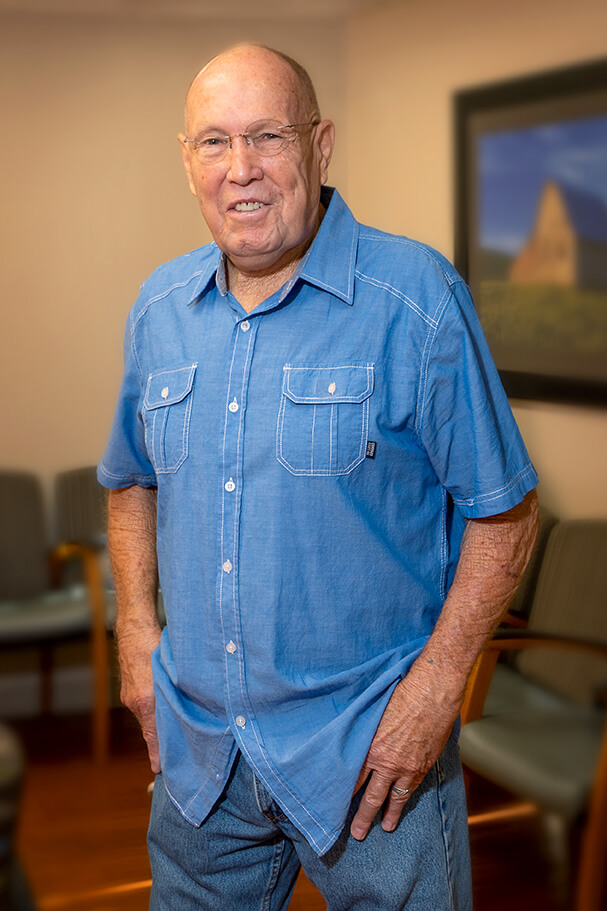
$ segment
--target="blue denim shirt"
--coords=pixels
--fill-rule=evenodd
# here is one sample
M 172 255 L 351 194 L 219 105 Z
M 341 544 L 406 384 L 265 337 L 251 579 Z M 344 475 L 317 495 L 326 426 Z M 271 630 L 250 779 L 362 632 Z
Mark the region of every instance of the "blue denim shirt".
M 145 283 L 127 322 L 125 372 L 110 440 L 98 473 L 101 483 L 112 489 L 135 485 L 158 487 L 158 559 L 167 623 L 153 661 L 162 769 L 169 794 L 188 820 L 200 825 L 221 793 L 238 748 L 268 790 L 318 853 L 326 852 L 342 828 L 359 771 L 387 701 L 430 635 L 453 577 L 465 518 L 498 514 L 516 505 L 537 482 L 485 343 L 465 284 L 447 261 L 424 245 L 359 225 L 336 191 L 324 190 L 328 212 L 306 257 L 289 283 L 248 315 L 226 288 L 220 253 L 213 243 L 159 267 Z

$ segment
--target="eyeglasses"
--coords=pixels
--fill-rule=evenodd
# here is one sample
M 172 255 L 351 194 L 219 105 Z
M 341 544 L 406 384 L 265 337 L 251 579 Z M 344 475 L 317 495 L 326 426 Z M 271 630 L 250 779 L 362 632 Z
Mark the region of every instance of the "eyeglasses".
M 225 155 L 228 149 L 232 149 L 233 140 L 239 137 L 243 138 L 246 145 L 253 148 L 257 154 L 266 157 L 271 157 L 279 154 L 291 143 L 295 141 L 299 129 L 316 126 L 321 121 L 316 120 L 305 123 L 282 125 L 276 121 L 261 121 L 251 124 L 245 132 L 231 135 L 224 135 L 217 131 L 208 131 L 195 138 L 185 137 L 183 141 L 191 144 L 194 151 L 199 159 L 204 163 L 214 163 L 220 161 Z

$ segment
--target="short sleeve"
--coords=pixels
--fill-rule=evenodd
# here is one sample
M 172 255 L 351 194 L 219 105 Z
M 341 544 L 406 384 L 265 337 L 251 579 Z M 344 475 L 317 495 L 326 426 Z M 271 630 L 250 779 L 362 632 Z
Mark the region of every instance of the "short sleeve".
M 131 310 L 127 323 L 124 342 L 124 373 L 120 389 L 118 401 L 106 450 L 97 469 L 98 480 L 105 487 L 112 489 L 119 489 L 135 485 L 146 487 L 156 486 L 156 475 L 147 453 L 144 428 L 140 407 L 142 395 L 142 377 L 136 354 L 134 343 L 134 316 Z
M 470 295 L 463 281 L 454 284 L 428 341 L 420 393 L 419 430 L 425 448 L 440 482 L 450 493 L 456 505 L 467 518 L 480 518 L 504 512 L 518 504 L 537 483 L 537 475 L 530 461 L 484 336 Z

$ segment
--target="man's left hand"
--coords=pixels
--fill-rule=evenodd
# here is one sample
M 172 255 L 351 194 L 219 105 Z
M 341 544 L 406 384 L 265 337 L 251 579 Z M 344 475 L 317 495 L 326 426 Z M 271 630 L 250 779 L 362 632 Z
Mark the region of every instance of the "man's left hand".
M 503 616 L 517 588 L 534 545 L 538 522 L 537 496 L 533 490 L 516 506 L 504 513 L 480 519 L 467 520 L 455 577 L 434 629 L 423 651 L 392 695 L 375 734 L 357 783 L 357 789 L 368 782 L 351 826 L 352 836 L 360 840 L 364 838 L 381 807 L 386 804 L 381 826 L 387 831 L 395 829 L 404 806 L 439 756 L 447 741 L 462 704 L 467 680 L 477 658 Z
M 386 831 L 395 830 L 404 806 L 443 750 L 459 712 L 463 694 L 459 685 L 454 686 L 457 695 L 447 698 L 451 689 L 434 667 L 424 668 L 425 659 L 422 654 L 407 676 L 396 688 L 386 708 L 372 742 L 356 786 L 356 791 L 368 780 L 362 799 L 351 826 L 351 834 L 358 840 L 364 839 L 380 808 L 387 802 L 381 827 Z

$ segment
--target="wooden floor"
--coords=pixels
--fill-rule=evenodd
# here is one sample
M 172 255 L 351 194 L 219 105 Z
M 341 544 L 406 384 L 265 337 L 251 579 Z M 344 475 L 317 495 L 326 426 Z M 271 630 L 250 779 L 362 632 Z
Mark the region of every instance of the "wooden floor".
M 151 777 L 144 749 L 130 716 L 116 709 L 113 720 L 113 744 L 111 760 L 102 769 L 94 765 L 89 755 L 86 719 L 58 719 L 17 726 L 27 749 L 28 765 L 18 841 L 20 854 L 41 911 L 146 911 L 148 904 L 150 873 L 144 843 L 150 799 L 146 790 Z M 565 866 L 558 844 L 535 814 L 491 819 L 485 815 L 497 807 L 514 812 L 507 796 L 472 779 L 468 780 L 469 793 L 470 829 L 476 911 L 567 911 Z M 289 911 L 324 911 L 326 905 L 304 876 L 300 877 Z

